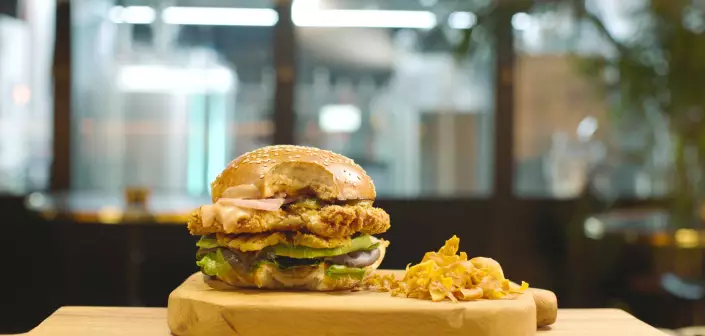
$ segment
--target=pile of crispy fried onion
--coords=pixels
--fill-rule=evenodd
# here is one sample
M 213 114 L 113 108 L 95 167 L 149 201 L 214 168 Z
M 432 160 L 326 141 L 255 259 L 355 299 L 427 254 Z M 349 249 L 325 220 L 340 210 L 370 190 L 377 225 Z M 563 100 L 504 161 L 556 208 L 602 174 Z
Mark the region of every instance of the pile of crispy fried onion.
M 468 260 L 467 254 L 463 252 L 457 255 L 459 247 L 459 238 L 453 235 L 438 252 L 427 252 L 419 265 L 407 266 L 405 274 L 402 280 L 397 280 L 393 274 L 373 275 L 365 280 L 364 286 L 369 289 L 375 289 L 381 291 L 390 291 L 393 296 L 399 296 L 436 301 L 442 301 L 447 298 L 454 302 L 484 299 L 511 299 L 526 291 L 530 285 L 524 281 L 520 286 L 505 278 L 501 267 L 498 262 L 490 258 L 478 257 Z

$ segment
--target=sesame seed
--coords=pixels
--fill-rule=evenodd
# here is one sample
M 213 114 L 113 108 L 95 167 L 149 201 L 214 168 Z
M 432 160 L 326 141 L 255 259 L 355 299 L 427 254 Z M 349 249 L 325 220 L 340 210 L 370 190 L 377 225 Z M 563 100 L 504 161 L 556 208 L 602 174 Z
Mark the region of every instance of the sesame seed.
M 258 177 L 261 179 L 265 178 L 264 177 L 264 174 L 262 174 Z

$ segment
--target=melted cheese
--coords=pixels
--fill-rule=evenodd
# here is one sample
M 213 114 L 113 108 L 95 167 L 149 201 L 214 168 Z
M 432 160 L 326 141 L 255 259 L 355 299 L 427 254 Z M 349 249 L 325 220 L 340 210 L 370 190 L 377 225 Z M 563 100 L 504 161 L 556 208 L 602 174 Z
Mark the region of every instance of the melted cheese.
M 221 224 L 226 232 L 233 230 L 237 222 L 242 218 L 248 217 L 252 214 L 252 209 L 247 209 L 223 202 L 216 202 L 215 204 L 205 205 L 201 207 L 201 216 L 204 228 L 212 226 L 216 221 Z M 220 198 L 227 199 L 256 199 L 260 197 L 260 193 L 256 186 L 251 184 L 244 184 L 226 189 Z
M 216 205 L 204 205 L 200 207 L 200 211 L 202 223 L 203 227 L 206 228 L 210 227 L 213 225 L 215 218 L 215 213 L 214 206 Z
M 213 225 L 215 221 L 221 224 L 226 232 L 232 231 L 238 221 L 242 218 L 249 217 L 253 211 L 232 205 L 227 205 L 220 203 L 216 203 L 211 205 L 205 205 L 201 207 L 201 216 L 203 224 L 203 227 L 209 227 Z

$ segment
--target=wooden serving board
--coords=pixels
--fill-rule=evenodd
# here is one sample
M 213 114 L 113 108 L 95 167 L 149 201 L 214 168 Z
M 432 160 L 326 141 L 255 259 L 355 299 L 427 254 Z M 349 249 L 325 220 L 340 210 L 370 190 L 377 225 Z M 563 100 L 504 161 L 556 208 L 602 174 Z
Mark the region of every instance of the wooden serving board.
M 537 328 L 537 305 L 531 292 L 512 300 L 489 300 L 453 303 L 449 301 L 440 302 L 394 297 L 387 293 L 369 291 L 311 292 L 271 291 L 242 289 L 226 291 L 212 289 L 204 283 L 202 275 L 197 272 L 171 293 L 168 302 L 168 325 L 174 335 L 356 335 L 369 336 L 371 332 L 380 335 L 463 335 L 486 336 L 514 336 L 535 335 Z M 540 306 L 553 309 L 554 319 L 547 324 L 555 322 L 555 295 L 540 293 L 544 301 L 554 301 Z
M 126 335 L 135 336 L 166 336 L 171 335 L 167 323 L 167 308 L 115 307 L 82 307 L 66 306 L 60 308 L 29 333 L 20 335 L 41 336 L 122 336 Z M 558 319 L 556 323 L 548 327 L 541 328 L 537 331 L 536 336 L 667 336 L 666 334 L 652 327 L 621 310 L 613 309 L 560 309 L 558 313 Z M 374 334 L 375 326 L 367 326 L 371 330 L 370 334 Z M 289 331 L 286 335 L 296 334 Z

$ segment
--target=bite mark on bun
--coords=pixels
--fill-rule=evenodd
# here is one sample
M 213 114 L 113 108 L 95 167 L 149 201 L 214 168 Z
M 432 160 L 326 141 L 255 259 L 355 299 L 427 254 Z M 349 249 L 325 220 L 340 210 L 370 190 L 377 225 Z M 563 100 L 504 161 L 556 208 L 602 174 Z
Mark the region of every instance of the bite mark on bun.
M 217 201 L 228 188 L 243 185 L 254 185 L 264 197 L 271 197 L 281 192 L 290 193 L 304 193 L 309 192 L 322 199 L 331 200 L 351 200 L 356 199 L 373 200 L 377 197 L 375 187 L 372 180 L 361 167 L 352 160 L 344 156 L 329 151 L 311 147 L 284 145 L 277 145 L 264 147 L 244 154 L 232 161 L 211 184 L 212 198 L 213 202 Z

